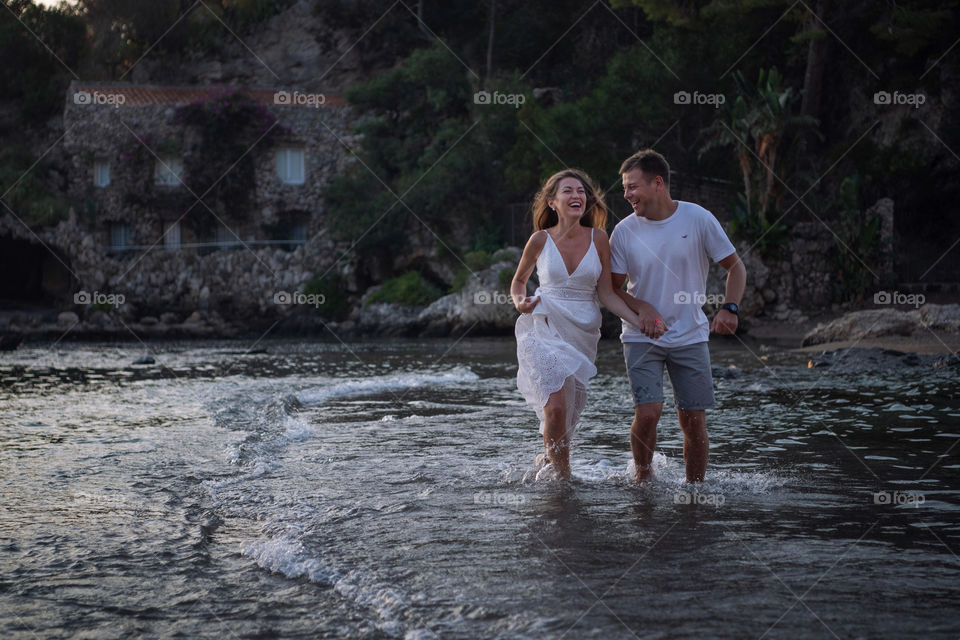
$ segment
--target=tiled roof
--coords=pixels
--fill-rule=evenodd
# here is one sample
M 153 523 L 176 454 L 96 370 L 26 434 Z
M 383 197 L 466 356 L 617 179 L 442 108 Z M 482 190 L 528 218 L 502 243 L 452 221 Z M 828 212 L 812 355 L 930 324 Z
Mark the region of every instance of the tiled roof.
M 119 106 L 137 106 L 157 104 L 182 104 L 211 99 L 227 91 L 235 91 L 267 105 L 284 107 L 283 98 L 275 102 L 275 96 L 281 92 L 285 92 L 290 96 L 304 96 L 301 101 L 312 100 L 308 104 L 314 104 L 321 99 L 314 97 L 321 94 L 317 92 L 311 92 L 294 89 L 272 89 L 233 87 L 224 85 L 212 86 L 165 86 L 104 82 L 81 82 L 73 81 L 70 87 L 67 99 L 73 101 L 72 95 L 77 92 L 98 93 L 116 97 L 122 95 L 123 99 Z M 323 94 L 323 99 L 319 106 L 336 107 L 345 107 L 346 103 L 340 94 Z M 287 104 L 296 99 L 291 97 Z

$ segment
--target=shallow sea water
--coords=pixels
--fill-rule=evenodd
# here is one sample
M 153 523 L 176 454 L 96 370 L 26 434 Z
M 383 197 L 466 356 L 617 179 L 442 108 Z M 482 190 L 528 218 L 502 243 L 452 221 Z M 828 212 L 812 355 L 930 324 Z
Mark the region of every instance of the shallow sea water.
M 669 392 L 659 432 L 656 481 L 640 487 L 631 480 L 628 434 L 632 412 L 619 342 L 603 340 L 568 483 L 532 480 L 533 458 L 543 449 L 534 415 L 516 390 L 514 342 L 509 339 L 481 338 L 462 340 L 404 340 L 342 344 L 281 340 L 260 344 L 254 353 L 241 342 L 152 344 L 156 364 L 133 365 L 142 345 L 89 343 L 25 346 L 0 358 L 0 638 L 127 638 L 131 637 L 292 638 L 959 638 L 960 619 L 960 375 L 948 369 L 841 374 L 807 366 L 808 355 L 729 340 L 711 344 L 714 366 L 739 368 L 739 378 L 716 377 L 718 408 L 707 414 L 712 453 L 706 482 L 695 489 L 683 482 L 682 439 Z

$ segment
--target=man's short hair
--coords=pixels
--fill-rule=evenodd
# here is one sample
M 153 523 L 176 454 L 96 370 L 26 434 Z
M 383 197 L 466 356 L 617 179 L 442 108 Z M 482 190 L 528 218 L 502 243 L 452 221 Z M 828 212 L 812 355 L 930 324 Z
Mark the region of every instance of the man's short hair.
M 622 164 L 619 172 L 621 175 L 635 169 L 640 169 L 643 173 L 645 177 L 651 180 L 658 175 L 662 177 L 665 185 L 669 187 L 669 178 L 670 170 L 667 162 L 663 155 L 651 149 L 645 149 L 637 152 L 626 159 Z

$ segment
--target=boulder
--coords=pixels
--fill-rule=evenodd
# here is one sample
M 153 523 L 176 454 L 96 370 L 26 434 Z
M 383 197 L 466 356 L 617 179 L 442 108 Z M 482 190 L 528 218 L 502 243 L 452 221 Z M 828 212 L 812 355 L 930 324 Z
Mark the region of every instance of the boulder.
M 69 311 L 58 313 L 57 320 L 57 326 L 64 328 L 69 328 L 74 326 L 79 323 L 79 318 L 77 314 Z
M 185 321 L 184 319 L 184 324 L 198 325 L 205 324 L 206 320 L 201 311 L 195 310 L 189 315 Z
M 368 290 L 352 317 L 360 331 L 367 334 L 388 335 L 416 335 L 435 336 L 460 335 L 465 332 L 503 334 L 512 332 L 518 314 L 513 305 L 509 293 L 509 285 L 504 282 L 507 273 L 512 277 L 522 252 L 516 246 L 498 250 L 494 255 L 494 263 L 487 268 L 471 274 L 460 291 L 444 296 L 425 307 L 415 307 L 384 303 L 366 304 L 366 300 L 380 288 L 375 286 Z M 534 286 L 528 283 L 528 294 L 532 294 Z
M 513 330 L 518 314 L 511 300 L 508 286 L 501 281 L 501 272 L 509 271 L 512 276 L 519 258 L 520 250 L 515 247 L 496 252 L 495 257 L 507 258 L 496 262 L 489 267 L 471 275 L 459 292 L 450 294 L 436 301 L 423 310 L 419 318 L 428 335 L 460 334 L 468 330 L 481 333 L 509 333 Z M 533 293 L 534 287 L 528 282 L 528 295 Z
M 418 334 L 422 324 L 420 318 L 423 307 L 410 306 L 392 303 L 373 303 L 371 304 L 362 304 L 357 314 L 357 324 L 362 332 L 382 336 L 411 336 Z
M 819 324 L 804 336 L 802 344 L 804 346 L 893 335 L 910 335 L 919 327 L 916 318 L 909 312 L 892 309 L 854 311 L 824 324 Z
M 960 332 L 960 305 L 936 305 L 930 304 L 911 311 L 906 311 L 890 308 L 850 312 L 825 324 L 820 324 L 804 336 L 802 344 L 806 346 L 843 341 L 857 340 L 895 335 L 910 336 L 919 328 L 956 333 Z
M 809 368 L 829 368 L 831 373 L 859 374 L 869 372 L 883 372 L 900 371 L 909 367 L 927 367 L 936 366 L 937 356 L 907 353 L 889 349 L 853 347 L 848 349 L 839 349 L 822 352 L 819 356 L 808 363 Z
M 942 331 L 952 333 L 960 333 L 960 305 L 956 304 L 950 305 L 925 304 L 914 312 L 921 326 L 936 331 Z
M 92 327 L 105 327 L 113 324 L 111 317 L 105 312 L 98 309 L 87 314 L 86 320 Z

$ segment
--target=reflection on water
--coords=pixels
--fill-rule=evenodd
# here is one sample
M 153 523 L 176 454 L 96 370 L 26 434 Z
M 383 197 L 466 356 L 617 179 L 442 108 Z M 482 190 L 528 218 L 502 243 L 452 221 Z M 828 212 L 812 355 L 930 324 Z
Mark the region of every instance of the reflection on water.
M 808 356 L 750 345 L 713 344 L 712 361 L 726 374 L 715 379 L 719 407 L 707 416 L 713 452 L 706 482 L 695 488 L 683 483 L 682 440 L 675 414 L 666 409 L 660 428 L 655 482 L 640 487 L 631 481 L 628 429 L 632 412 L 618 343 L 604 341 L 573 461 L 572 483 L 530 482 L 528 472 L 541 447 L 535 419 L 516 390 L 513 342 L 503 338 L 454 342 L 401 341 L 339 345 L 276 341 L 253 353 L 234 343 L 157 345 L 153 365 L 133 365 L 141 353 L 133 347 L 95 344 L 30 347 L 0 356 L 0 500 L 0 636 L 214 636 L 475 638 L 480 637 L 883 637 L 960 635 L 960 461 L 960 379 L 950 368 L 836 372 L 807 366 Z

